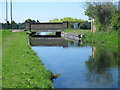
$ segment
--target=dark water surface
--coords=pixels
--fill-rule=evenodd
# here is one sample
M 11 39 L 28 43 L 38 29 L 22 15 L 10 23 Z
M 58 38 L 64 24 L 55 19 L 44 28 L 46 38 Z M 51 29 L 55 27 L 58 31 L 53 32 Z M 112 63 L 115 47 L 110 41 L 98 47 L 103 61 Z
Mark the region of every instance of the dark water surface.
M 35 39 L 31 40 L 32 46 L 33 44 L 32 48 L 38 55 L 44 64 L 46 68 L 47 69 L 51 70 L 54 74 L 58 73 L 61 75 L 56 79 L 55 79 L 53 83 L 55 88 L 118 88 L 118 57 L 117 59 L 118 53 L 116 48 L 112 48 L 97 46 L 84 45 L 81 43 L 77 41 L 68 41 L 58 38 L 52 38 L 52 40 L 54 40 L 49 42 L 50 38 L 38 38 L 40 39 Z M 56 43 L 53 41 L 57 40 L 57 44 L 53 44 Z M 41 41 L 42 43 L 42 44 L 40 43 Z M 47 41 L 48 43 L 48 44 L 46 43 Z

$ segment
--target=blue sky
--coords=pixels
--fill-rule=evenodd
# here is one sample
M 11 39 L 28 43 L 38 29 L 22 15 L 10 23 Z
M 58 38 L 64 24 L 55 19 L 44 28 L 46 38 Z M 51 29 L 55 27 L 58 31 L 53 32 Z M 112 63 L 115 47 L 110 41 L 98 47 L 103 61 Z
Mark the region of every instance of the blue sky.
M 29 18 L 36 20 L 43 21 L 49 21 L 51 19 L 58 18 L 58 19 L 66 17 L 71 17 L 79 19 L 86 20 L 88 19 L 88 17 L 84 15 L 84 2 L 13 2 L 13 20 L 17 22 L 17 23 L 20 22 L 25 22 L 23 21 Z M 2 20 L 2 22 L 5 22 L 5 2 L 2 2 L 2 18 L 0 20 Z M 9 10 L 9 18 L 10 16 L 10 7 L 8 8 Z M 9 20 L 10 22 L 10 17 Z

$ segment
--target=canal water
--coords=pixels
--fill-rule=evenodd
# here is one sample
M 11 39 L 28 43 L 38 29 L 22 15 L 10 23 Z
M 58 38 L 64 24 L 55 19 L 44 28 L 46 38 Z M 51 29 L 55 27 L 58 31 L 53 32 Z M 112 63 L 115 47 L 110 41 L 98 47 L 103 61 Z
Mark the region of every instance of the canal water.
M 55 37 L 53 38 L 34 38 L 30 39 L 30 44 L 32 45 L 32 49 L 36 52 L 44 64 L 47 70 L 51 70 L 55 75 L 57 73 L 61 75 L 58 78 L 54 79 L 53 84 L 55 88 L 118 88 L 118 52 L 116 48 L 102 47 L 103 46 L 93 45 L 87 45 L 82 43 L 78 41 L 70 41 Z

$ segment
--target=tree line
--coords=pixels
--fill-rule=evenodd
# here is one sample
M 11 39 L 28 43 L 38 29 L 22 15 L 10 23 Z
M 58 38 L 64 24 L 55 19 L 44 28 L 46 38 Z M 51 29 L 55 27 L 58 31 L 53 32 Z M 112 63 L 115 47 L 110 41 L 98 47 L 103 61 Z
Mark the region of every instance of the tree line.
M 66 17 L 61 19 L 56 18 L 52 20 L 49 20 L 49 22 L 59 22 L 68 21 L 68 28 L 73 28 L 74 27 L 74 23 L 78 23 L 78 28 L 81 29 L 90 29 L 91 27 L 91 23 L 86 20 L 87 21 L 83 20 L 70 17 Z
M 66 17 L 62 19 L 60 19 L 60 20 L 56 18 L 52 20 L 49 20 L 49 22 L 59 22 L 68 21 L 68 28 L 73 28 L 74 27 L 74 23 L 78 23 L 79 25 L 79 29 L 90 29 L 91 27 L 91 26 L 90 22 L 83 20 L 78 19 L 70 17 Z M 15 21 L 11 21 L 13 22 L 11 23 L 10 24 L 8 20 L 7 23 L 3 23 L 2 26 L 3 29 L 25 29 L 25 23 L 34 22 L 32 23 L 36 22 L 35 23 L 37 22 L 38 23 L 41 21 L 37 20 L 36 21 L 29 18 L 22 23 L 16 23 Z
M 13 20 L 11 24 L 8 20 L 6 23 L 2 23 L 2 29 L 25 29 L 25 23 L 34 22 L 39 22 L 39 20 L 36 21 L 29 18 L 22 23 L 17 23 L 14 21 Z

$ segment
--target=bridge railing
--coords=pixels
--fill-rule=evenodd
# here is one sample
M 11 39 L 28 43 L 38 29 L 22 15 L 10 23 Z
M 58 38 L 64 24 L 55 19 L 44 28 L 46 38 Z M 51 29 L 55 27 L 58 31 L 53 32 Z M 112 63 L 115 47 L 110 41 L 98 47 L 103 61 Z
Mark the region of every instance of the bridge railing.
M 54 22 L 40 23 L 26 23 L 26 30 L 30 30 L 32 32 L 60 32 L 67 28 L 68 26 L 68 22 L 66 21 L 62 22 L 58 22 L 52 23 Z

